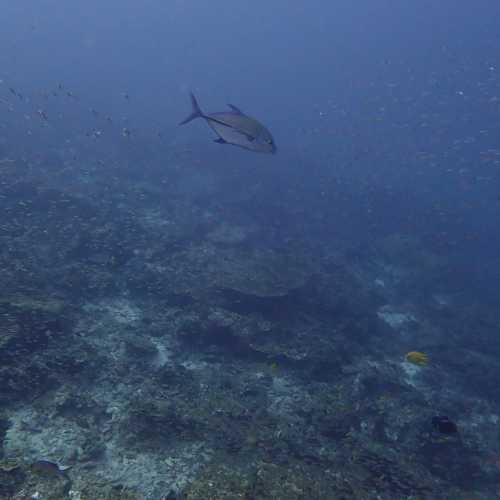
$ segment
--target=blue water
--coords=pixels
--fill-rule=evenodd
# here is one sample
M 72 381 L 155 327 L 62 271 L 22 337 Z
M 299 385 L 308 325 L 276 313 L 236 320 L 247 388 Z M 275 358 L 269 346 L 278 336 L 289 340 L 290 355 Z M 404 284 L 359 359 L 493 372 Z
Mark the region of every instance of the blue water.
M 31 462 L 44 458 L 72 464 L 72 487 L 89 480 L 86 470 L 112 485 L 124 485 L 141 498 L 164 498 L 170 491 L 197 499 L 196 481 L 203 485 L 210 471 L 231 467 L 250 478 L 263 463 L 289 470 L 305 466 L 305 475 L 322 477 L 323 487 L 300 483 L 304 498 L 331 498 L 325 490 L 354 499 L 376 492 L 386 499 L 422 494 L 427 498 L 497 498 L 500 449 L 497 444 L 500 405 L 495 382 L 500 374 L 499 356 L 500 204 L 500 6 L 493 2 L 334 2 L 275 0 L 271 3 L 185 0 L 38 2 L 3 2 L 0 6 L 0 187 L 3 290 L 0 296 L 6 340 L 0 349 L 5 364 L 39 376 L 39 386 L 26 379 L 1 398 L 2 457 Z M 279 147 L 276 155 L 257 154 L 214 142 L 216 137 L 201 119 L 179 128 L 178 123 L 190 113 L 189 91 L 195 93 L 204 112 L 224 111 L 230 102 L 267 126 Z M 165 367 L 190 379 L 184 387 L 170 372 L 165 376 L 177 389 L 172 398 L 201 402 L 200 410 L 174 403 L 183 417 L 174 426 L 162 410 L 142 410 L 162 417 L 141 420 L 132 410 L 137 392 L 158 394 Z M 222 397 L 245 407 L 241 421 L 266 411 L 272 424 L 256 416 L 252 424 L 237 424 L 209 402 L 219 385 Z M 418 470 L 405 484 L 425 484 L 424 493 L 413 486 L 398 489 L 375 479 L 391 457 L 400 470 Z M 460 439 L 440 445 L 429 422 L 433 415 L 444 413 L 459 423 Z M 25 343 L 38 320 L 67 335 Z M 290 490 L 277 491 L 266 478 L 263 494 L 256 486 L 248 498 L 292 498 Z M 86 451 L 80 419 L 86 420 L 87 439 L 109 429 L 94 455 Z M 404 360 L 407 351 L 427 351 L 429 363 L 423 368 Z M 213 498 L 234 498 L 224 488 L 232 480 L 222 473 Z M 60 425 L 73 437 L 51 443 L 46 440 Z M 342 414 L 334 430 L 327 430 L 323 414 Z M 147 429 L 162 436 L 161 453 L 147 440 Z M 339 473 L 351 487 L 342 494 L 341 479 L 330 471 L 348 463 Z M 158 458 L 170 446 L 174 457 L 167 467 Z M 363 463 L 347 455 L 363 448 L 369 455 Z M 175 440 L 155 427 L 173 425 Z M 13 479 L 5 498 L 24 487 Z M 4 387 L 11 387 L 11 374 L 2 374 Z M 221 437 L 212 427 L 233 429 Z M 122 376 L 128 386 L 113 392 Z M 307 444 L 296 437 L 302 434 L 313 436 Z M 341 402 L 341 385 L 351 395 Z M 345 441 L 350 427 L 356 444 Z M 130 424 L 138 433 L 123 437 Z M 337 399 L 326 404 L 324 391 Z M 306 417 L 299 408 L 311 404 Z M 75 411 L 76 399 L 86 401 Z

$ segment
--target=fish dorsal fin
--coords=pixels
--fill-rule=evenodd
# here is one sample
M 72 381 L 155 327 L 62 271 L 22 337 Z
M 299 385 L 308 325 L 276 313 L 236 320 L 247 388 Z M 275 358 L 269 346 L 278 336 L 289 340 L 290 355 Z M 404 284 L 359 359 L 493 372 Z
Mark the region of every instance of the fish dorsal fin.
M 241 115 L 245 115 L 239 108 L 231 104 L 228 104 L 229 107 L 236 113 Z

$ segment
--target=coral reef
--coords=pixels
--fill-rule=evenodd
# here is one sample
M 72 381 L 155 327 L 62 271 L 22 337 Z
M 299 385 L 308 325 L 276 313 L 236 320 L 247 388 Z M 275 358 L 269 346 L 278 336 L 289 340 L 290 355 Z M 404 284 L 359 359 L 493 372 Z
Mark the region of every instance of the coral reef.
M 189 181 L 179 175 L 176 184 L 161 189 L 146 180 L 119 184 L 119 189 L 110 189 L 105 183 L 56 185 L 50 176 L 39 178 L 25 172 L 23 180 L 9 178 L 0 206 L 9 215 L 1 229 L 0 263 L 4 271 L 0 310 L 0 497 L 19 499 L 38 494 L 41 499 L 305 499 L 496 499 L 500 488 L 498 481 L 500 408 L 494 383 L 500 373 L 499 310 L 443 284 L 449 265 L 416 238 L 395 234 L 358 249 L 303 226 L 304 214 L 292 210 L 294 225 L 264 224 L 247 194 L 211 202 L 202 196 L 216 191 L 216 186 L 189 188 Z M 45 459 L 69 467 L 66 478 L 35 475 L 29 464 Z M 430 425 L 434 414 L 447 414 L 457 422 L 460 436 L 442 437 Z M 406 363 L 405 353 L 424 352 L 430 357 L 426 367 Z M 292 217 L 286 208 L 269 203 L 264 210 L 276 217 Z M 230 215 L 220 208 L 221 203 L 231 203 Z

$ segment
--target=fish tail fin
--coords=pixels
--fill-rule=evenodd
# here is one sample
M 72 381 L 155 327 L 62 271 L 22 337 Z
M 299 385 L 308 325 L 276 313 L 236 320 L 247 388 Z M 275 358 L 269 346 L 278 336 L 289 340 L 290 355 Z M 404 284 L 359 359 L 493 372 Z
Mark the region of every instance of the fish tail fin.
M 179 123 L 179 125 L 183 125 L 197 118 L 204 117 L 204 115 L 200 108 L 196 99 L 196 98 L 192 92 L 191 91 L 190 95 L 192 107 L 192 113 L 185 119 Z

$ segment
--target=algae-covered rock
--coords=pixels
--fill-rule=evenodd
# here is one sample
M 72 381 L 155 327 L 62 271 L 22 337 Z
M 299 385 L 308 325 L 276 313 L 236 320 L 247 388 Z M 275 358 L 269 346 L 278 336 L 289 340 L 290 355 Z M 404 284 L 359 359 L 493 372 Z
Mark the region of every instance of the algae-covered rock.
M 216 244 L 225 245 L 235 245 L 243 243 L 247 239 L 248 235 L 248 229 L 240 226 L 236 226 L 227 224 L 221 224 L 212 231 L 207 235 L 208 240 Z
M 5 499 L 9 499 L 13 498 L 14 493 L 20 489 L 26 477 L 25 471 L 23 470 L 21 462 L 15 459 L 9 459 L 5 458 L 0 461 L 0 498 Z
M 40 306 L 39 301 L 21 299 L 17 302 L 6 302 L 0 303 L 0 401 L 7 401 L 22 397 L 32 398 L 49 388 L 51 384 L 51 378 L 49 364 L 61 371 L 72 371 L 75 364 L 74 360 L 58 353 L 45 360 L 37 355 L 48 350 L 54 345 L 54 341 L 67 330 L 69 321 L 60 313 L 56 313 L 52 304 Z
M 333 489 L 334 483 L 331 476 L 325 473 L 320 474 L 310 468 L 290 467 L 267 463 L 258 463 L 250 467 L 225 466 L 213 464 L 204 469 L 200 476 L 183 491 L 186 500 L 234 500 L 238 499 L 267 500 L 299 500 L 306 499 L 329 500 L 339 500 L 343 497 L 336 495 Z
M 38 311 L 56 314 L 61 313 L 65 307 L 65 303 L 61 300 L 53 298 L 40 298 L 18 295 L 20 296 L 4 297 L 0 297 L 0 305 L 3 304 L 26 311 Z
M 92 474 L 84 474 L 73 481 L 69 494 L 70 500 L 142 500 L 143 496 L 137 491 L 127 487 L 113 484 Z
M 14 458 L 5 458 L 1 460 L 0 461 L 0 471 L 8 473 L 18 469 L 20 468 L 22 464 L 21 463 L 18 459 Z
M 196 297 L 206 297 L 213 295 L 214 291 L 226 289 L 257 297 L 279 297 L 303 286 L 312 274 L 311 266 L 305 259 L 269 250 L 236 250 L 232 248 L 219 248 L 209 242 L 193 246 L 169 256 L 168 260 L 152 262 L 135 261 L 137 266 L 132 268 L 128 283 L 137 289 L 174 294 L 186 294 Z
M 0 320 L 0 351 L 5 346 L 7 346 L 12 339 L 20 332 L 20 327 L 19 325 L 12 316 L 3 316 Z
M 121 423 L 121 432 L 122 440 L 131 448 L 157 449 L 179 440 L 189 441 L 199 437 L 205 427 L 204 411 L 195 397 L 196 390 L 188 380 L 176 380 L 167 376 L 155 380 L 156 383 L 142 388 L 140 392 L 131 399 L 126 414 Z M 179 398 L 179 390 L 185 392 Z
M 128 355 L 133 359 L 148 359 L 154 357 L 158 352 L 157 346 L 148 338 L 137 336 L 129 336 L 125 341 L 125 348 Z
M 208 270 L 211 275 L 213 287 L 225 288 L 245 294 L 261 297 L 277 297 L 285 295 L 293 290 L 303 287 L 312 273 L 310 266 L 298 259 L 268 250 L 266 251 L 257 251 L 247 254 L 236 254 L 228 253 L 208 264 Z

